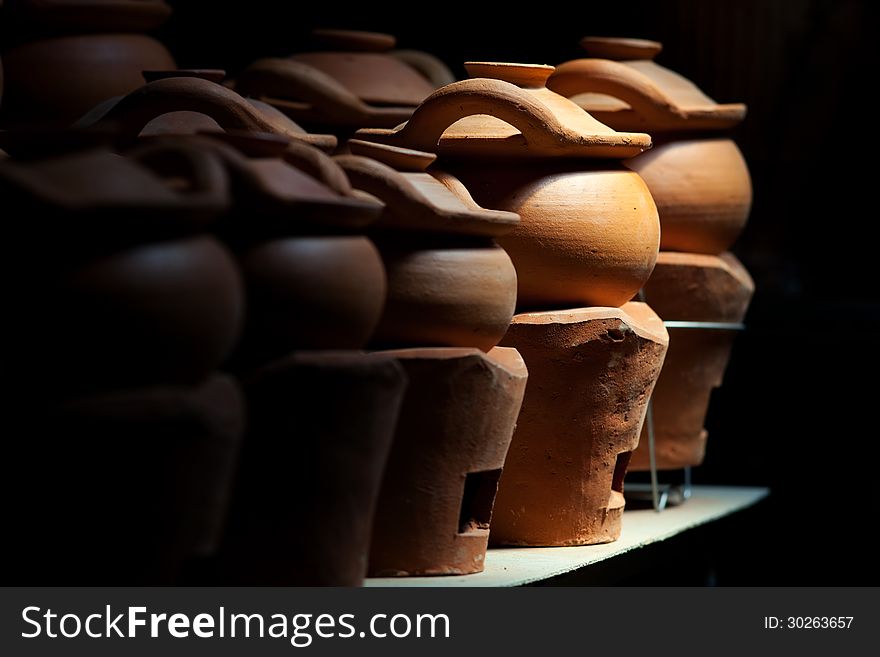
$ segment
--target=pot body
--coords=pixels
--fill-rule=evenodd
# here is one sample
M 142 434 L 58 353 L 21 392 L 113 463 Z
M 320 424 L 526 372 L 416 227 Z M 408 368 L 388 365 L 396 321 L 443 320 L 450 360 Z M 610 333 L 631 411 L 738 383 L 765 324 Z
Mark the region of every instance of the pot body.
M 371 241 L 363 236 L 308 236 L 268 240 L 244 249 L 239 256 L 245 279 L 248 298 L 248 310 L 242 349 L 251 363 L 264 363 L 298 349 L 357 349 L 365 345 L 375 329 L 381 315 L 386 293 L 386 279 L 381 257 Z
M 236 343 L 244 313 L 244 296 L 240 275 L 231 254 L 214 238 L 201 236 L 144 244 L 117 251 L 48 275 L 39 272 L 32 280 L 33 287 L 15 293 L 18 312 L 12 314 L 6 328 L 16 336 L 3 359 L 15 375 L 34 382 L 42 392 L 56 389 L 61 393 L 166 383 L 196 383 L 218 367 Z
M 732 140 L 723 138 L 698 138 L 663 142 L 656 145 L 651 150 L 623 163 L 644 178 L 656 203 L 662 228 L 660 246 L 661 250 L 713 254 L 720 254 L 731 246 L 746 224 L 751 207 L 752 189 L 748 168 L 740 150 Z
M 505 251 L 490 240 L 394 235 L 375 238 L 388 274 L 388 295 L 384 311 L 373 341 L 381 346 L 430 346 L 475 347 L 487 351 L 498 343 L 506 331 L 515 310 L 517 289 L 517 275 L 510 258 Z
M 6 79 L 3 115 L 8 122 L 59 121 L 71 123 L 98 104 L 110 98 L 126 94 L 144 85 L 142 70 L 170 70 L 177 67 L 168 49 L 158 41 L 145 35 L 108 33 L 57 37 L 28 42 L 8 49 L 3 53 Z
M 622 167 L 592 168 L 590 164 L 532 162 L 508 165 L 482 162 L 479 166 L 459 164 L 449 168 L 466 186 L 476 201 L 484 207 L 511 211 L 520 215 L 522 221 L 513 231 L 498 238 L 498 242 L 508 253 L 516 269 L 518 280 L 517 304 L 519 308 L 554 308 L 588 306 L 619 306 L 631 299 L 648 279 L 657 257 L 660 229 L 656 207 L 647 186 L 637 174 Z

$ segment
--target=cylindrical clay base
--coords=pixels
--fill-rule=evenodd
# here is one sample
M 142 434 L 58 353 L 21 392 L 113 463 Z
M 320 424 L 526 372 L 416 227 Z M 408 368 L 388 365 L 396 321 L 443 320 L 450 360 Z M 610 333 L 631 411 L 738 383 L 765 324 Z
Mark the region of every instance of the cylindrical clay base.
M 438 575 L 475 573 L 483 570 L 495 492 L 525 391 L 527 374 L 523 360 L 515 349 L 495 348 L 486 354 L 474 348 L 401 349 L 382 353 L 395 356 L 407 372 L 409 384 L 383 482 L 374 523 L 369 572 L 374 576 Z
M 406 382 L 405 374 L 393 358 L 350 351 L 333 352 L 296 352 L 270 364 L 250 376 L 244 384 L 248 399 L 249 425 L 221 557 L 221 577 L 224 583 L 256 585 L 319 586 L 360 586 L 366 573 L 371 521 Z
M 648 401 L 661 369 L 669 340 L 660 318 L 644 303 L 629 302 L 620 308 L 597 307 L 516 315 L 503 343 L 520 351 L 529 369 L 529 383 L 499 488 L 490 535 L 492 544 L 530 546 L 567 546 L 609 542 L 619 538 L 624 502 L 622 487 L 629 456 L 637 444 Z
M 713 390 L 721 386 L 737 331 L 714 328 L 669 328 L 670 344 L 664 367 L 653 394 L 653 415 L 657 469 L 666 470 L 701 465 L 705 454 L 707 435 L 704 424 Z M 671 252 L 661 252 L 655 271 L 645 289 L 646 298 L 666 321 L 737 323 L 744 319 L 754 288 L 752 280 L 742 264 L 730 253 L 717 256 Z M 630 470 L 641 471 L 650 469 L 647 431 L 644 427 L 638 449 L 632 455 Z

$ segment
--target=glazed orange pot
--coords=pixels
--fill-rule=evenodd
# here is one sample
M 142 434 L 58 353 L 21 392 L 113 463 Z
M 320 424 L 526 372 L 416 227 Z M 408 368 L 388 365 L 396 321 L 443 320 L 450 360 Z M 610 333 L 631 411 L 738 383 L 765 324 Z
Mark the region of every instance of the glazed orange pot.
M 647 134 L 614 132 L 568 100 L 543 86 L 554 69 L 547 66 L 475 63 L 465 64 L 474 79 L 453 83 L 432 94 L 403 126 L 394 130 L 369 129 L 358 131 L 358 138 L 438 153 L 445 169 L 457 176 L 481 206 L 515 212 L 522 218 L 518 227 L 497 239 L 514 263 L 518 278 L 518 307 L 523 308 L 554 308 L 586 305 L 619 306 L 629 300 L 648 279 L 656 259 L 659 240 L 657 210 L 647 186 L 638 175 L 619 164 L 618 160 L 640 154 L 652 144 Z
M 376 197 L 384 203 L 384 213 L 372 227 L 371 235 L 381 252 L 388 276 L 388 294 L 383 315 L 373 339 L 373 344 L 387 347 L 414 346 L 476 347 L 488 351 L 500 341 L 509 326 L 516 304 L 517 277 L 510 257 L 492 238 L 514 229 L 519 220 L 514 213 L 480 209 L 457 179 L 430 166 L 435 155 L 352 140 L 348 143 L 354 154 L 336 158 L 355 187 Z
M 751 207 L 752 191 L 748 168 L 737 145 L 722 133 L 740 123 L 747 112 L 743 104 L 720 105 L 704 94 L 690 81 L 652 61 L 661 48 L 660 43 L 630 39 L 591 38 L 581 41 L 591 58 L 574 60 L 561 64 L 547 82 L 549 88 L 571 99 L 605 124 L 620 130 L 644 130 L 652 135 L 655 145 L 651 151 L 627 161 L 625 165 L 645 180 L 657 205 L 662 226 L 660 249 L 700 253 L 719 254 L 731 246 L 744 227 Z

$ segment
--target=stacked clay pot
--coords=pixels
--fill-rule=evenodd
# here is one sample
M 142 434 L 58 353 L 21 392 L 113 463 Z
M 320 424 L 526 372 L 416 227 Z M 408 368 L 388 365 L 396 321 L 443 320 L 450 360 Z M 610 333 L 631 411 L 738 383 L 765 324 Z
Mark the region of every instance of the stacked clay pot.
M 520 220 L 515 213 L 482 209 L 457 179 L 433 166 L 435 154 L 353 140 L 348 145 L 353 154 L 336 157 L 356 189 L 384 202 L 385 210 L 370 232 L 380 250 L 388 276 L 388 297 L 372 343 L 387 349 L 376 353 L 395 357 L 406 371 L 409 383 L 383 481 L 373 528 L 369 572 L 375 576 L 468 574 L 483 571 L 495 494 L 526 387 L 527 369 L 517 349 L 496 346 L 509 327 L 516 306 L 517 276 L 510 258 L 494 239 L 514 229 Z
M 267 58 L 258 60 L 240 74 L 235 87 L 243 94 L 263 100 L 309 128 L 348 136 L 357 129 L 367 127 L 392 127 L 406 120 L 423 100 L 438 87 L 455 80 L 450 71 L 437 58 L 420 51 L 393 51 L 396 41 L 393 36 L 378 33 L 335 30 L 316 30 L 312 37 L 318 50 L 295 54 L 285 58 Z
M 501 344 L 519 350 L 529 370 L 529 383 L 501 479 L 491 526 L 491 542 L 512 545 L 569 545 L 605 542 L 618 537 L 623 509 L 622 482 L 630 452 L 636 447 L 647 404 L 664 358 L 668 338 L 661 321 L 647 305 L 628 302 L 649 277 L 657 257 L 659 234 L 657 211 L 647 187 L 639 176 L 617 162 L 641 153 L 651 145 L 649 135 L 614 131 L 544 85 L 554 67 L 512 64 L 468 63 L 465 68 L 475 78 L 445 86 L 426 99 L 405 125 L 393 130 L 368 129 L 357 132 L 358 138 L 437 153 L 443 169 L 458 177 L 480 205 L 520 214 L 520 224 L 497 240 L 510 256 L 518 274 L 518 311 Z
M 58 122 L 69 123 L 97 104 L 108 98 L 125 94 L 140 86 L 142 70 L 175 68 L 171 54 L 161 43 L 146 34 L 163 23 L 171 13 L 171 8 L 162 0 L 19 0 L 6 3 L 2 13 L 16 41 L 5 45 L 3 53 L 6 86 L 2 115 L 5 123 Z
M 364 354 L 360 349 L 368 342 L 382 314 L 387 283 L 381 257 L 362 229 L 379 215 L 381 204 L 353 197 L 346 175 L 326 155 L 311 147 L 276 136 L 236 132 L 187 138 L 214 150 L 227 166 L 233 193 L 233 211 L 218 231 L 234 251 L 243 273 L 248 302 L 243 337 L 231 365 L 243 384 L 248 404 L 248 426 L 217 572 L 220 581 L 238 584 L 351 586 L 361 584 L 366 573 L 372 517 L 407 378 L 394 358 Z
M 707 434 L 703 427 L 712 390 L 721 385 L 738 325 L 743 321 L 754 287 L 751 277 L 728 250 L 747 222 L 752 196 L 750 178 L 743 155 L 725 132 L 743 120 L 747 109 L 742 104 L 719 105 L 700 91 L 692 82 L 652 61 L 662 48 L 660 43 L 642 40 L 589 37 L 581 41 L 590 57 L 560 64 L 547 86 L 566 96 L 615 129 L 643 129 L 652 135 L 655 145 L 651 151 L 627 161 L 625 165 L 643 177 L 657 204 L 661 225 L 661 251 L 654 273 L 644 289 L 645 299 L 669 322 L 670 346 L 663 372 L 655 390 L 653 404 L 656 461 L 658 469 L 674 469 L 701 464 L 704 456 Z M 648 470 L 650 465 L 647 429 L 631 462 L 631 469 Z
M 221 164 L 209 154 L 181 145 L 163 147 L 162 157 L 174 166 L 172 179 L 150 162 L 98 150 L 32 163 L 0 162 L 0 186 L 10 214 L 5 238 L 11 246 L 3 260 L 6 309 L 0 365 L 8 463 L 15 463 L 14 490 L 6 493 L 8 581 L 21 573 L 51 584 L 179 584 L 190 566 L 213 555 L 218 547 L 244 421 L 244 401 L 236 380 L 217 371 L 238 337 L 244 308 L 243 285 L 234 259 L 221 243 L 206 233 L 227 202 L 226 178 Z

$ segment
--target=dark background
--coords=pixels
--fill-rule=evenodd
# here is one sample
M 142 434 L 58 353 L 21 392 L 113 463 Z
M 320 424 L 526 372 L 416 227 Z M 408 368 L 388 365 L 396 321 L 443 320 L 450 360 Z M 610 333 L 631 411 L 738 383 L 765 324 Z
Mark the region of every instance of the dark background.
M 876 409 L 880 307 L 876 285 L 878 204 L 873 131 L 878 119 L 864 93 L 877 82 L 874 60 L 875 18 L 869 2 L 818 0 L 694 0 L 525 3 L 520 11 L 497 3 L 430 2 L 342 4 L 251 0 L 221 9 L 214 0 L 172 1 L 177 14 L 160 32 L 183 67 L 225 67 L 232 73 L 258 56 L 288 54 L 304 47 L 309 29 L 318 26 L 376 30 L 398 35 L 398 46 L 423 49 L 439 56 L 463 78 L 462 62 L 469 59 L 555 64 L 580 55 L 578 39 L 587 34 L 651 38 L 665 43 L 658 62 L 689 77 L 718 102 L 747 102 L 750 115 L 735 135 L 752 170 L 755 203 L 749 225 L 734 250 L 756 278 L 757 292 L 722 389 L 716 391 L 707 424 L 711 436 L 706 463 L 695 471 L 695 483 L 768 485 L 773 497 L 753 511 L 675 544 L 658 555 L 652 568 L 621 581 L 628 583 L 692 583 L 696 581 L 738 585 L 878 585 L 877 548 L 871 543 L 878 516 Z

